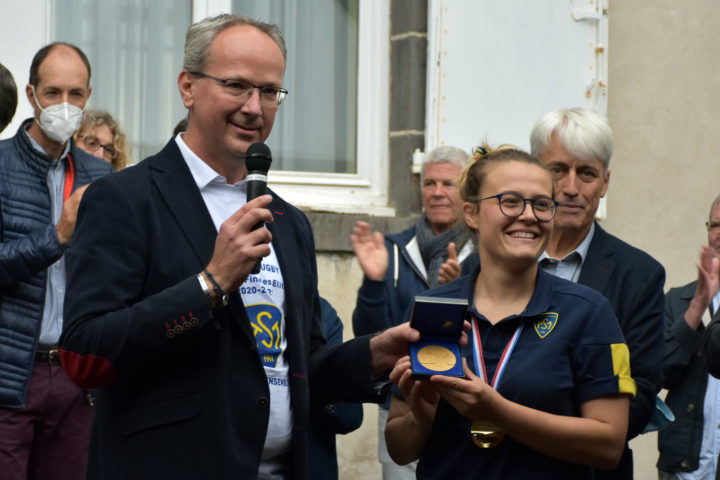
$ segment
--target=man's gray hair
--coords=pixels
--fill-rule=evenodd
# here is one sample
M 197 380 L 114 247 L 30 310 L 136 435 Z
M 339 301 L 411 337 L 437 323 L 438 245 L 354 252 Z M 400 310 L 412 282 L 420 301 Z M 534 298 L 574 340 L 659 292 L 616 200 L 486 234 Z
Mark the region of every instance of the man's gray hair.
M 184 54 L 184 69 L 190 72 L 202 72 L 208 57 L 211 44 L 218 35 L 228 28 L 240 25 L 248 25 L 256 28 L 269 36 L 278 46 L 282 53 L 284 61 L 286 61 L 287 53 L 285 41 L 281 31 L 277 25 L 266 23 L 241 14 L 223 14 L 207 18 L 190 26 L 187 31 Z
M 569 154 L 584 161 L 602 161 L 607 172 L 613 151 L 613 134 L 606 119 L 590 109 L 573 108 L 553 111 L 541 117 L 534 125 L 530 135 L 531 152 L 532 156 L 539 158 L 546 152 L 550 145 L 553 134 L 557 135 L 558 140 Z
M 457 147 L 444 145 L 437 147 L 424 156 L 421 172 L 421 182 L 427 164 L 434 163 L 447 163 L 459 165 L 465 168 L 471 156 L 465 151 Z

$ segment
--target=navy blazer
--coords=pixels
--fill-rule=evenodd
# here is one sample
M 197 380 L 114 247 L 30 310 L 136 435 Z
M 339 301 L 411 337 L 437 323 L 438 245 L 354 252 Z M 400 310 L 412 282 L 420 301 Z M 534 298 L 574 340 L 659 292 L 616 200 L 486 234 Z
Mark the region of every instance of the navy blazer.
M 608 233 L 596 223 L 593 237 L 577 283 L 586 285 L 602 293 L 613 305 L 630 352 L 631 372 L 637 384 L 637 396 L 631 401 L 628 439 L 633 438 L 642 432 L 649 421 L 654 410 L 656 396 L 662 386 L 662 367 L 664 356 L 664 337 L 663 333 L 665 272 L 663 266 L 649 255 Z
M 338 480 L 338 467 L 336 443 L 336 434 L 345 434 L 355 430 L 361 426 L 363 419 L 363 409 L 361 404 L 340 402 L 310 409 L 309 439 L 308 443 L 309 457 L 309 478 L 316 480 Z M 336 311 L 326 299 L 320 297 L 322 318 L 322 331 L 328 345 L 342 344 L 343 330 L 343 324 Z
M 578 281 L 602 293 L 612 304 L 626 340 L 630 353 L 631 374 L 637 385 L 637 394 L 630 404 L 628 440 L 641 433 L 651 418 L 655 405 L 655 399 L 662 385 L 662 368 L 664 356 L 664 337 L 663 333 L 665 272 L 663 267 L 649 255 L 608 233 L 596 221 L 595 230 Z M 633 479 L 632 455 L 628 446 L 617 468 L 610 471 L 595 470 L 597 479 Z
M 269 418 L 269 388 L 250 324 L 239 293 L 233 291 L 227 308 L 210 309 L 196 276 L 211 259 L 217 232 L 200 193 L 173 138 L 160 153 L 132 167 L 93 183 L 83 197 L 73 241 L 67 255 L 68 284 L 61 349 L 62 364 L 75 383 L 85 387 L 100 387 L 91 442 L 88 479 L 139 479 L 256 478 Z M 311 395 L 314 405 L 347 400 L 377 402 L 383 398 L 371 382 L 368 336 L 336 347 L 326 346 L 321 331 L 314 242 L 308 219 L 299 211 L 274 194 L 269 208 L 275 220 L 269 226 L 285 284 L 285 315 L 293 425 L 291 476 L 296 479 L 307 478 L 307 424 Z

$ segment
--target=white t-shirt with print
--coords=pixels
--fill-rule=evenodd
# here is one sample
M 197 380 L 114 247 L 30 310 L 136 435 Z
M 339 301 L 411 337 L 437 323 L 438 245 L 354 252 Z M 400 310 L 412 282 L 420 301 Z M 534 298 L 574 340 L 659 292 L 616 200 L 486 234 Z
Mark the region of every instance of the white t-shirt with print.
M 271 255 L 262 259 L 260 272 L 247 278 L 239 290 L 254 333 L 259 354 L 267 376 L 270 393 L 270 408 L 271 413 L 263 453 L 263 460 L 273 463 L 272 459 L 289 453 L 292 430 L 292 420 L 290 406 L 289 369 L 284 353 L 287 347 L 286 330 L 284 310 L 285 300 L 284 282 L 275 252 L 271 244 Z
M 262 259 L 260 274 L 249 275 L 239 290 L 255 336 L 259 353 L 268 381 L 270 393 L 270 417 L 258 479 L 282 479 L 288 466 L 292 428 L 292 419 L 290 406 L 289 369 L 285 354 L 287 346 L 285 318 L 285 297 L 284 282 L 275 251 L 271 243 L 271 255 Z M 224 222 L 247 202 L 247 181 L 230 184 L 189 149 L 179 133 L 176 142 L 200 191 L 217 231 Z

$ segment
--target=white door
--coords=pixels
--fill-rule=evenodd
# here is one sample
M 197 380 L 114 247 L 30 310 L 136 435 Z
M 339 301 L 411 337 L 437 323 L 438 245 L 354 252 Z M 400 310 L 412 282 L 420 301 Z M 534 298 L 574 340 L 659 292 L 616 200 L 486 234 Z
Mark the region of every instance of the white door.
M 453 145 L 469 150 L 486 139 L 491 146 L 510 142 L 524 149 L 529 149 L 529 133 L 535 121 L 543 114 L 559 108 L 574 107 L 588 107 L 605 116 L 607 100 L 607 0 L 430 0 L 428 32 L 428 78 L 426 106 L 426 151 L 443 144 Z

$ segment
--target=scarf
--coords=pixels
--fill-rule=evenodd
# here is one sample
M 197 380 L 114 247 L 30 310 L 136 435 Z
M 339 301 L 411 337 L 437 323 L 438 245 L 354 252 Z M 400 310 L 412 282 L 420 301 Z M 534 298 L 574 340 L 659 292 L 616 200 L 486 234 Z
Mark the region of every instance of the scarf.
M 438 286 L 438 271 L 442 265 L 448 258 L 447 246 L 450 242 L 454 242 L 458 252 L 472 236 L 472 231 L 462 223 L 455 227 L 445 232 L 438 235 L 434 234 L 425 215 L 422 215 L 415 224 L 415 232 L 422 258 L 428 274 L 428 282 L 431 288 Z

